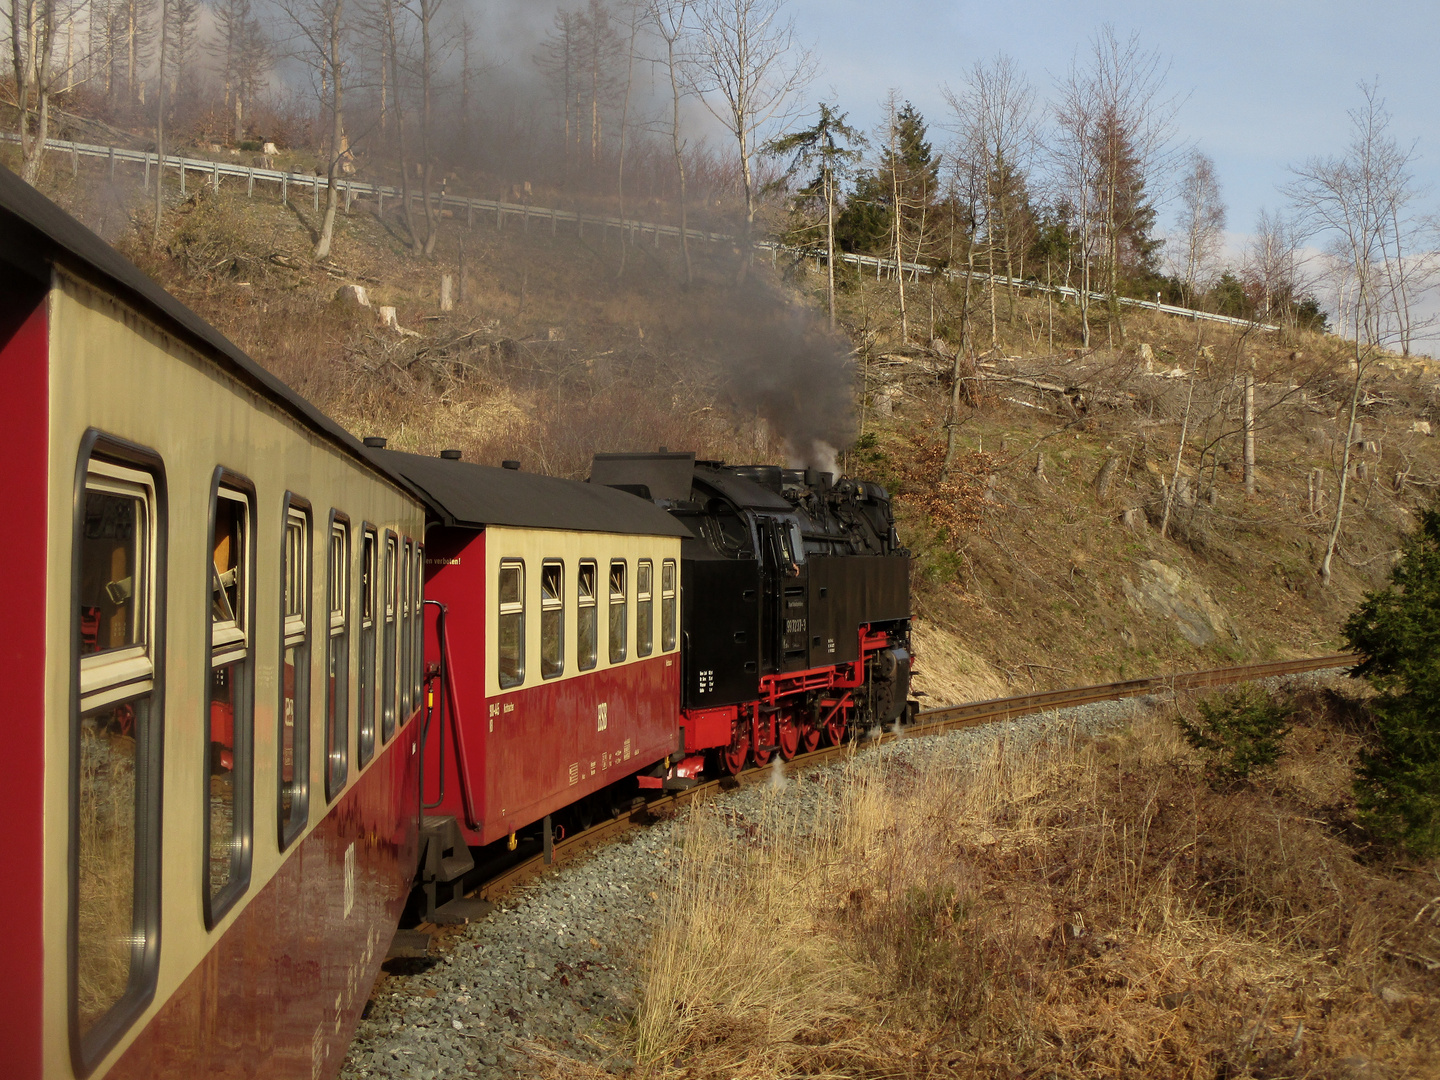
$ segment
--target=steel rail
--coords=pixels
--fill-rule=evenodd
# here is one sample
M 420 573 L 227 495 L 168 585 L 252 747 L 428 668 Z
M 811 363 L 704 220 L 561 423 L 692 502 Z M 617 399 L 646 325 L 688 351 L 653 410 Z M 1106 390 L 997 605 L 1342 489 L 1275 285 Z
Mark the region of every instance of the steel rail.
M 208 180 L 218 192 L 221 177 L 245 179 L 250 193 L 256 181 L 279 184 L 287 199 L 290 183 L 310 190 L 316 207 L 328 177 L 324 175 L 241 165 L 230 162 L 165 155 L 162 163 L 155 152 L 47 138 L 46 148 L 69 154 L 76 164 L 80 156 L 106 158 L 112 179 L 116 162 L 142 163 L 147 169 L 153 164 L 178 171 L 184 193 L 187 173 L 193 172 Z M 497 227 L 502 227 L 505 215 L 522 218 L 528 227 L 530 217 L 557 222 L 575 223 L 582 234 L 585 225 L 614 228 L 633 237 L 651 234 L 658 245 L 660 237 L 680 238 L 680 226 L 440 193 L 437 197 L 439 210 L 463 210 L 471 227 L 476 213 L 496 215 Z M 845 264 L 887 272 L 930 275 L 938 274 L 950 281 L 968 279 L 1050 294 L 1079 301 L 1083 294 L 1093 301 L 1108 302 L 1108 294 L 1030 280 L 839 251 L 836 258 Z M 1118 304 L 1187 318 L 1273 332 L 1280 329 L 1275 325 L 1131 297 L 1117 296 Z M 402 188 L 346 178 L 336 181 L 348 211 L 354 196 L 404 199 Z M 823 259 L 825 251 L 768 241 L 755 242 L 755 249 Z M 735 235 L 687 228 L 686 237 L 705 243 L 736 243 Z M 0 139 L 18 143 L 17 133 L 0 133 Z M 412 204 L 424 195 L 413 191 L 408 194 Z
M 1040 712 L 1167 691 L 1174 692 L 1231 684 L 1256 679 L 1352 666 L 1360 660 L 1359 654 L 1331 654 L 1317 657 L 1225 667 L 1028 694 L 926 710 L 918 714 L 915 723 L 871 737 L 798 755 L 785 766 L 789 769 L 819 765 L 889 741 L 998 722 Z M 547 863 L 542 853 L 521 861 L 483 882 L 470 894 L 492 902 L 542 873 L 601 845 L 657 814 L 726 789 L 768 780 L 769 769 L 762 766 L 698 785 L 691 789 L 658 797 L 553 845 L 551 863 Z

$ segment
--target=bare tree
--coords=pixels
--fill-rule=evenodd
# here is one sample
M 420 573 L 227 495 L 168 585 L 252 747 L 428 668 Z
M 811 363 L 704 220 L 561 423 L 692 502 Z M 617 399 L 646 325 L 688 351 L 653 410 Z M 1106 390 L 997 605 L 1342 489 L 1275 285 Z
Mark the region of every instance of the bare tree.
M 237 143 L 243 138 L 246 112 L 263 86 L 273 61 L 273 47 L 262 22 L 253 9 L 252 0 L 220 0 L 212 7 L 216 33 L 207 47 L 220 66 L 223 83 L 225 110 L 233 117 L 232 138 Z
M 671 90 L 671 117 L 669 127 L 671 148 L 678 176 L 681 243 L 687 287 L 694 282 L 688 238 L 687 175 L 684 157 L 685 143 L 681 135 L 681 107 L 690 79 L 681 69 L 685 60 L 682 46 L 691 29 L 687 21 L 692 9 L 692 0 L 651 0 L 650 19 L 665 48 L 665 63 Z
M 1098 247 L 1096 178 L 1100 172 L 1096 134 L 1098 108 L 1088 80 L 1073 61 L 1068 73 L 1057 85 L 1057 97 L 1052 106 L 1056 134 L 1051 143 L 1053 181 L 1061 202 L 1071 208 L 1071 225 L 1074 235 L 1069 247 L 1078 264 L 1079 279 L 1077 285 L 1082 347 L 1090 348 L 1092 330 L 1090 319 L 1093 268 Z
M 1259 315 L 1264 320 L 1276 320 L 1293 327 L 1295 322 L 1295 303 L 1302 289 L 1299 255 L 1300 242 L 1295 224 L 1282 215 L 1262 208 L 1245 251 L 1242 273 L 1245 282 L 1259 297 Z
M 156 146 L 157 162 L 153 227 L 151 239 L 152 250 L 158 250 L 162 223 L 163 203 L 165 95 L 166 83 L 166 66 L 168 35 L 171 21 L 169 4 L 171 0 L 160 0 L 160 66 L 157 91 L 156 126 Z
M 1129 271 L 1147 269 L 1157 244 L 1149 236 L 1155 212 L 1147 189 L 1169 165 L 1173 119 L 1178 106 L 1176 98 L 1163 96 L 1167 69 L 1158 53 L 1142 48 L 1137 34 L 1122 42 L 1108 24 L 1093 39 L 1085 67 L 1076 57 L 1060 84 L 1055 116 L 1061 135 L 1057 149 L 1079 223 L 1085 290 L 1090 289 L 1090 259 L 1099 255 L 1108 303 L 1108 323 L 1111 336 L 1124 335 L 1118 300 L 1122 277 Z M 1088 301 L 1081 300 L 1084 341 L 1089 344 Z
M 416 248 L 426 256 L 432 255 L 438 236 L 438 215 L 432 199 L 434 161 L 433 144 L 433 123 L 435 84 L 444 49 L 438 38 L 439 32 L 438 21 L 444 0 L 400 0 L 411 13 L 420 29 L 420 53 L 417 59 L 420 79 L 422 197 L 425 213 L 425 238 L 422 245 L 416 239 Z M 395 89 L 399 93 L 398 81 Z
M 952 129 L 956 138 L 953 153 L 970 157 L 986 178 L 981 190 L 979 227 L 987 253 L 988 285 L 992 346 L 998 345 L 997 274 L 1012 279 L 1023 275 L 1023 256 L 1029 241 L 1026 184 L 1037 142 L 1033 90 L 1012 59 L 1002 55 L 990 63 L 976 62 L 959 91 L 944 87 L 942 92 L 953 114 Z M 1014 290 L 1010 290 L 1012 313 Z
M 57 0 L 9 0 L 7 11 L 10 24 L 11 56 L 15 81 L 19 139 L 22 157 L 22 178 L 33 185 L 38 177 L 48 135 L 50 100 L 56 84 L 56 73 L 53 68 L 53 54 L 61 19 Z
M 402 5 L 401 0 L 379 0 L 383 52 L 382 71 L 389 71 L 389 83 L 394 102 L 393 111 L 400 171 L 401 193 L 401 212 L 411 240 L 412 250 L 417 255 L 423 251 L 424 242 L 415 223 L 410 190 L 410 163 L 407 151 L 402 75 L 402 59 L 407 43 L 404 37 L 405 29 L 401 23 Z
M 326 161 L 327 193 L 325 210 L 312 256 L 316 261 L 328 258 L 332 244 L 335 220 L 338 209 L 338 179 L 346 149 L 344 122 L 344 95 L 351 31 L 347 18 L 346 0 L 280 0 L 280 8 L 294 31 L 296 56 L 310 68 L 323 113 L 329 113 L 330 128 Z
M 1375 85 L 1361 85 L 1364 105 L 1350 112 L 1351 138 L 1343 157 L 1312 158 L 1293 170 L 1294 178 L 1285 188 L 1309 237 L 1327 245 L 1329 273 L 1345 330 L 1352 337 L 1352 370 L 1346 439 L 1341 456 L 1337 501 L 1320 573 L 1324 585 L 1331 583 L 1333 559 L 1341 533 L 1359 405 L 1366 375 L 1386 345 L 1408 332 L 1408 322 L 1395 308 L 1394 277 L 1387 265 L 1412 239 L 1397 223 L 1414 190 L 1411 170 L 1412 151 L 1400 147 L 1389 131 L 1389 115 Z
M 626 48 L 627 62 L 624 92 L 619 124 L 619 147 L 617 157 L 617 203 L 620 220 L 624 222 L 624 183 L 627 141 L 630 123 L 630 112 L 634 81 L 637 39 L 647 11 L 639 0 L 629 0 L 624 9 L 627 38 Z M 625 272 L 628 249 L 622 224 L 620 250 L 620 275 Z
M 1226 219 L 1226 212 L 1212 158 L 1198 150 L 1191 150 L 1180 186 L 1180 214 L 1178 223 L 1182 248 L 1179 260 L 1186 305 L 1194 306 L 1196 296 L 1207 282 L 1219 255 Z
M 763 130 L 786 117 L 798 92 L 808 84 L 817 67 L 812 53 L 798 41 L 793 19 L 784 16 L 784 0 L 695 0 L 698 23 L 691 77 L 707 108 L 736 139 L 745 206 L 745 250 L 739 271 L 743 277 L 751 257 L 756 201 L 754 157 L 763 139 Z

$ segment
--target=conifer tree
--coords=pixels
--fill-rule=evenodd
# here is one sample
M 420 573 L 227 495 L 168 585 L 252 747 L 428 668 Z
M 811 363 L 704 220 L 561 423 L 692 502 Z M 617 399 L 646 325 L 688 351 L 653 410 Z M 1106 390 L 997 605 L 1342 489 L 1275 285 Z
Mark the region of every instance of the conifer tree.
M 817 228 L 823 230 L 827 265 L 827 303 L 830 328 L 835 329 L 835 214 L 838 184 L 842 175 L 861 155 L 854 146 L 863 142 L 863 136 L 846 123 L 847 116 L 828 103 L 820 102 L 818 120 L 812 127 L 777 138 L 763 147 L 763 152 L 772 156 L 791 157 L 790 175 L 801 169 L 816 169 L 815 176 L 795 194 L 795 205 L 801 217 L 798 228 L 800 243 L 806 243 Z M 818 221 L 810 221 L 806 210 L 818 202 Z
M 1377 744 L 1363 754 L 1356 782 L 1356 796 L 1366 824 L 1382 837 L 1398 842 L 1418 857 L 1440 854 L 1440 507 L 1423 511 L 1417 532 L 1408 541 L 1385 589 L 1368 594 L 1346 623 L 1344 632 L 1349 645 L 1365 657 L 1352 673 L 1367 680 L 1379 693 L 1370 706 L 1376 722 Z

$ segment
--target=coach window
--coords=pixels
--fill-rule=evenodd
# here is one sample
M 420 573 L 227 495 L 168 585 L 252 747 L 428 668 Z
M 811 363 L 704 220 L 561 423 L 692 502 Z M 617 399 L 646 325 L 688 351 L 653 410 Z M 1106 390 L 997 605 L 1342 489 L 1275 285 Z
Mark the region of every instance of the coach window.
M 498 608 L 498 655 L 497 672 L 500 689 L 518 687 L 524 680 L 524 563 L 519 560 L 505 560 L 500 563 L 497 586 Z
M 665 559 L 662 564 L 661 599 L 661 643 L 662 651 L 669 651 L 675 648 L 677 636 L 677 609 L 676 562 L 672 559 Z
M 413 577 L 414 615 L 412 633 L 412 697 L 417 709 L 421 707 L 423 699 L 425 609 L 424 604 L 424 549 L 422 545 L 416 544 Z
M 383 742 L 388 742 L 394 735 L 396 719 L 396 668 L 397 572 L 398 542 L 395 534 L 387 532 L 385 539 L 384 565 L 379 603 L 383 611 L 383 633 L 381 645 L 381 733 Z
M 412 632 L 414 610 L 412 588 L 413 544 L 408 538 L 403 543 L 403 553 L 399 584 L 401 612 L 399 626 L 399 650 L 397 678 L 399 695 L 401 703 L 399 717 L 402 724 L 411 716 L 414 705 L 412 701 L 412 684 L 410 673 L 412 658 Z
M 592 560 L 582 560 L 579 564 L 577 578 L 577 666 L 579 670 L 590 670 L 596 666 L 598 653 L 597 563 Z
M 279 736 L 280 755 L 279 798 L 280 845 L 283 850 L 299 834 L 308 819 L 310 661 L 309 652 L 310 586 L 310 521 L 308 508 L 294 496 L 286 495 L 281 577 L 282 643 L 282 667 Z
M 609 573 L 608 646 L 610 664 L 625 661 L 627 651 L 627 563 L 623 560 L 612 560 Z
M 92 433 L 83 447 L 77 469 L 73 549 L 73 597 L 70 790 L 70 1022 L 75 1071 L 86 1073 L 141 1011 L 152 995 L 157 967 L 159 921 L 160 763 L 164 650 L 158 613 L 163 612 L 163 494 L 159 461 L 140 451 L 130 467 L 90 456 L 109 448 L 109 441 Z M 132 466 L 143 462 L 153 473 Z
M 375 665 L 377 595 L 377 539 L 374 530 L 366 528 L 363 533 L 361 561 L 359 668 L 358 672 L 357 751 L 359 768 L 363 768 L 372 759 L 375 742 Z
M 649 560 L 640 560 L 637 564 L 636 599 L 637 615 L 636 656 L 650 656 L 653 650 L 653 562 Z
M 541 581 L 541 655 L 542 677 L 549 679 L 560 676 L 564 668 L 564 566 L 560 560 L 547 560 L 542 564 Z
M 248 483 L 217 468 L 211 492 L 209 546 L 209 643 L 204 772 L 207 810 L 204 823 L 207 855 L 205 898 L 205 924 L 211 929 L 248 886 L 251 845 L 251 749 L 253 745 L 253 556 L 252 525 L 253 490 Z
M 348 709 L 349 639 L 347 618 L 350 601 L 349 576 L 350 572 L 349 527 L 344 515 L 332 510 L 329 546 L 327 598 L 328 614 L 326 720 L 327 801 L 332 800 L 344 787 L 348 774 Z

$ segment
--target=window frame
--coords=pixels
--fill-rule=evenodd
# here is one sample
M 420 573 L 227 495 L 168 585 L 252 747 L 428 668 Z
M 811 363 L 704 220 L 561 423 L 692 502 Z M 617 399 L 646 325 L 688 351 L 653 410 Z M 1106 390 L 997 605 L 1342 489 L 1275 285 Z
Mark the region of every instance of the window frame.
M 381 746 L 388 745 L 398 729 L 399 700 L 398 695 L 398 626 L 399 616 L 398 583 L 400 550 L 398 533 L 387 528 L 383 534 L 384 561 L 379 585 L 383 602 L 378 651 L 380 706 L 379 711 Z
M 670 652 L 676 648 L 678 640 L 678 617 L 679 571 L 677 560 L 673 558 L 664 558 L 662 562 L 660 594 L 661 616 L 661 652 Z M 665 585 L 667 572 L 669 576 L 669 586 Z
M 636 586 L 635 601 L 636 616 L 635 655 L 638 659 L 652 656 L 655 650 L 654 603 L 655 587 L 653 558 L 637 558 L 635 582 Z M 649 587 L 641 592 L 643 571 L 648 571 Z M 642 626 L 642 604 L 644 613 L 648 618 L 648 625 Z M 642 635 L 642 629 L 648 630 L 648 634 Z
M 206 931 L 212 931 L 249 887 L 253 860 L 254 809 L 254 779 L 253 766 L 256 647 L 256 555 L 255 528 L 257 503 L 255 486 L 248 478 L 218 465 L 211 477 L 205 559 L 207 568 L 213 570 L 213 554 L 221 491 L 229 493 L 223 497 L 242 503 L 246 510 L 244 550 L 236 564 L 243 567 L 243 590 L 239 598 L 244 609 L 243 620 L 217 626 L 211 617 L 212 590 L 206 589 L 205 623 L 209 629 L 204 649 L 205 702 L 203 720 L 205 737 L 203 755 L 203 820 L 202 903 Z M 210 780 L 213 775 L 210 684 L 215 668 L 242 660 L 245 665 L 242 686 L 232 686 L 233 788 L 232 819 L 238 857 L 232 861 L 231 882 L 212 895 L 209 882 L 209 855 L 211 848 Z M 242 728 L 238 719 L 242 709 L 233 707 L 237 700 L 243 702 L 246 722 Z M 218 630 L 220 657 L 216 660 Z
M 398 727 L 403 727 L 413 715 L 417 703 L 414 699 L 411 675 L 411 666 L 413 659 L 413 565 L 414 543 L 408 536 L 402 536 L 401 541 L 403 553 L 397 577 L 400 613 L 397 629 L 397 687 L 399 702 L 397 715 Z
M 566 565 L 564 560 L 559 558 L 547 558 L 542 560 L 540 582 L 540 622 L 541 642 L 540 655 L 542 679 L 547 680 L 563 677 L 565 670 L 565 573 Z M 546 660 L 546 612 L 558 612 L 558 623 L 556 647 L 557 662 L 554 670 L 548 670 Z M 546 575 L 549 570 L 559 571 L 558 588 L 553 591 L 553 598 L 546 599 Z
M 498 563 L 496 581 L 496 640 L 495 667 L 497 683 L 501 692 L 523 687 L 526 679 L 527 628 L 526 611 L 526 563 L 522 557 L 503 557 Z M 517 671 L 513 682 L 505 682 L 507 677 L 501 669 L 500 654 L 502 635 L 500 631 L 501 621 L 505 616 L 519 614 Z M 500 578 L 508 568 L 517 568 L 519 572 L 519 599 L 508 605 L 501 599 Z
M 315 621 L 313 607 L 313 513 L 309 501 L 288 490 L 283 499 L 280 518 L 279 631 L 276 787 L 277 828 L 279 849 L 285 851 L 308 826 L 310 794 L 311 675 L 313 668 L 313 634 Z M 291 812 L 287 821 L 282 809 L 285 792 L 282 768 L 285 720 L 284 662 L 286 650 L 292 647 L 303 649 L 303 664 L 296 664 L 294 694 L 296 709 L 292 747 L 292 773 L 299 789 L 292 797 Z M 302 520 L 301 580 L 297 584 L 303 612 L 292 619 L 286 612 L 285 596 L 287 584 L 287 548 L 292 517 Z
M 425 672 L 424 657 L 425 606 L 424 597 L 424 544 L 416 540 L 413 588 L 414 602 L 414 622 L 412 630 L 412 669 L 413 698 L 417 711 L 424 702 L 424 676 Z
M 578 561 L 576 579 L 577 639 L 577 671 L 585 671 L 594 670 L 598 665 L 600 655 L 598 645 L 599 630 L 598 615 L 599 609 L 598 594 L 598 560 L 594 558 L 585 558 Z M 580 623 L 588 609 L 593 626 L 591 637 L 592 650 L 587 656 L 579 655 L 580 635 Z M 588 597 L 581 593 L 581 587 L 587 568 L 590 572 L 591 591 Z
M 67 1032 L 72 1066 L 77 1075 L 87 1076 L 148 1007 L 156 992 L 161 946 L 161 797 L 164 780 L 166 608 L 168 549 L 168 487 L 164 461 L 156 451 L 89 428 L 81 438 L 72 485 L 74 496 L 71 532 L 71 617 L 68 720 L 69 724 L 66 964 Z M 128 982 L 119 999 L 82 1034 L 79 1027 L 78 989 L 79 967 L 79 909 L 80 717 L 112 700 L 107 696 L 98 705 L 83 692 L 80 609 L 83 567 L 81 543 L 85 514 L 85 494 L 92 464 L 144 474 L 149 501 L 148 555 L 151 569 L 145 587 L 149 678 L 119 679 L 98 689 L 101 694 L 149 683 L 150 707 L 144 746 L 136 745 L 136 798 L 135 875 L 132 902 L 132 956 Z M 116 704 L 128 699 L 118 695 Z
M 359 554 L 360 588 L 355 590 L 357 602 L 356 623 L 359 630 L 357 658 L 357 703 L 355 724 L 357 769 L 363 770 L 375 756 L 378 735 L 377 710 L 379 688 L 376 676 L 379 664 L 377 619 L 380 575 L 380 551 L 379 532 L 373 524 L 363 522 L 361 528 L 361 542 Z M 368 658 L 370 668 L 368 680 L 364 676 L 364 666 Z
M 333 801 L 348 785 L 350 756 L 349 737 L 351 728 L 350 661 L 352 582 L 351 526 L 349 516 L 342 511 L 332 508 L 329 515 L 326 555 L 326 700 L 324 717 L 325 737 L 325 787 L 327 804 Z M 342 669 L 337 676 L 332 670 L 332 651 L 338 637 Z M 341 597 L 335 597 L 337 568 L 340 575 Z M 335 555 L 336 538 L 342 542 L 338 562 Z
M 623 663 L 628 659 L 629 630 L 629 567 L 628 560 L 624 558 L 612 558 L 609 562 L 609 572 L 607 576 L 607 654 L 610 664 L 615 665 Z M 615 642 L 613 611 L 618 603 L 621 610 L 619 644 L 618 651 Z M 621 586 L 618 602 L 616 592 L 611 584 L 614 572 L 618 566 L 622 572 Z

